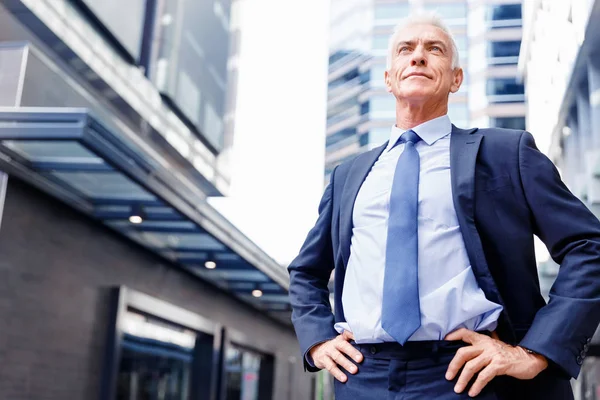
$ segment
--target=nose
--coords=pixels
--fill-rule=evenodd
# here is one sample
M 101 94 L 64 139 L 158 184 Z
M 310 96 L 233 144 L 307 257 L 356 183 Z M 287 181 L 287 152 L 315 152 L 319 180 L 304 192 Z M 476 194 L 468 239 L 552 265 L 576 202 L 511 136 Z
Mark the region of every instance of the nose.
M 423 66 L 423 67 L 427 65 L 427 60 L 424 52 L 421 46 L 419 46 L 413 51 L 412 55 L 410 63 L 411 63 L 411 66 Z

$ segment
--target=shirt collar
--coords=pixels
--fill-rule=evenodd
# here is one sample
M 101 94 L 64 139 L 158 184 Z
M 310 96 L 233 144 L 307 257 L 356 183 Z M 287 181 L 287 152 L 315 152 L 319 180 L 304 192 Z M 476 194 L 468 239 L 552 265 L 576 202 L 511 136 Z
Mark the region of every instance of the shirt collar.
M 447 114 L 425 122 L 411 129 L 428 145 L 431 145 L 440 139 L 451 133 L 452 127 L 451 122 Z M 401 136 L 407 130 L 403 130 L 394 125 L 392 128 L 389 142 L 385 150 L 388 151 L 394 146 Z

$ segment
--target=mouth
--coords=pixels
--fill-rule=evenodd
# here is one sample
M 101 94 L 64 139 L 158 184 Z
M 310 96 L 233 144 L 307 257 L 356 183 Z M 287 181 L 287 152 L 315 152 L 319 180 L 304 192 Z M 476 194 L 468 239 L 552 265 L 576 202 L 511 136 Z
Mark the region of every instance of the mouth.
M 410 73 L 403 78 L 406 79 L 407 79 L 411 77 L 423 77 L 428 79 L 432 79 L 429 76 L 423 73 L 417 72 L 412 72 L 414 73 Z

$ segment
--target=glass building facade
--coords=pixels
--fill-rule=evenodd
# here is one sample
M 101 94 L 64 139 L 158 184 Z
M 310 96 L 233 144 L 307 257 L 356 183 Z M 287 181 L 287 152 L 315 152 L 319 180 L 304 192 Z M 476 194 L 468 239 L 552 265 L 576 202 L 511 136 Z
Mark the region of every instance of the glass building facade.
M 325 183 L 336 166 L 362 152 L 378 146 L 388 140 L 391 127 L 395 122 L 395 99 L 385 90 L 384 79 L 388 41 L 398 21 L 418 9 L 435 11 L 443 17 L 454 34 L 465 78 L 461 89 L 450 97 L 448 113 L 455 126 L 466 128 L 470 126 L 488 127 L 493 126 L 523 129 L 525 115 L 523 86 L 517 79 L 517 65 L 521 39 L 521 5 L 519 1 L 496 1 L 478 2 L 465 0 L 457 1 L 417 1 L 399 0 L 351 1 L 333 0 L 332 4 L 331 21 L 325 173 Z

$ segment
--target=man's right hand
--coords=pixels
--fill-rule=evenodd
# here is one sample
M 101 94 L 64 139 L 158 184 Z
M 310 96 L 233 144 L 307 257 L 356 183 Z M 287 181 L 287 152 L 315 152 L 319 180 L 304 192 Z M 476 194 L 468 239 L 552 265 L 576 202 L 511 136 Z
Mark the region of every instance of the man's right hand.
M 347 382 L 347 376 L 338 368 L 341 367 L 352 374 L 356 374 L 358 370 L 357 366 L 346 357 L 350 357 L 358 363 L 362 362 L 364 356 L 348 342 L 354 338 L 352 333 L 345 331 L 342 334 L 331 340 L 319 344 L 310 349 L 309 353 L 316 367 L 322 369 L 326 369 L 334 377 L 341 382 Z

